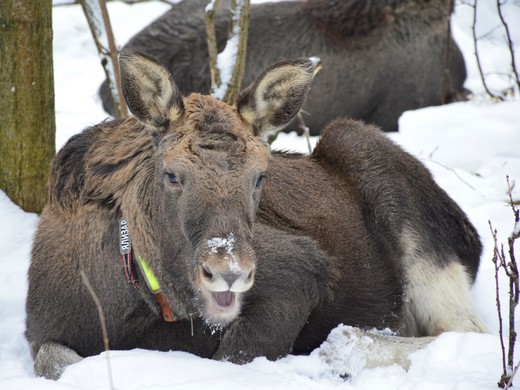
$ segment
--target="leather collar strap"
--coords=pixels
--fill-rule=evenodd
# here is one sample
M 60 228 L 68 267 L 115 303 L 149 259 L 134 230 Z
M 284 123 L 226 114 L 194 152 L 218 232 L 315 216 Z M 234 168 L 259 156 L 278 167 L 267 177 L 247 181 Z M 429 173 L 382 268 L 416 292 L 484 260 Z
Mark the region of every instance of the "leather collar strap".
M 132 247 L 127 222 L 120 210 L 119 217 L 119 231 L 120 251 L 125 275 L 127 282 L 133 286 L 137 290 L 141 292 L 139 281 L 137 275 L 135 263 L 135 258 Z M 173 322 L 175 321 L 172 310 L 160 288 L 160 286 L 155 276 L 143 258 L 138 256 L 138 264 L 149 289 L 159 304 L 161 308 L 164 321 L 169 322 Z

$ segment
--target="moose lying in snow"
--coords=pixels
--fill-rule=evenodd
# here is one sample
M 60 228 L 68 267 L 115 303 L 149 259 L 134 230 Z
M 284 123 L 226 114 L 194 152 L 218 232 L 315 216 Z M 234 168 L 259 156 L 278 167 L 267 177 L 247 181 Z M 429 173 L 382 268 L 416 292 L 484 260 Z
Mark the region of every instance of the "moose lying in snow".
M 244 79 L 245 86 L 252 83 L 261 71 L 282 58 L 317 56 L 323 61 L 323 71 L 317 76 L 303 109 L 305 124 L 317 135 L 331 118 L 347 115 L 376 125 L 387 131 L 397 131 L 398 117 L 405 111 L 452 101 L 465 93 L 463 86 L 466 76 L 464 60 L 458 47 L 450 35 L 449 20 L 453 5 L 452 0 L 381 0 L 375 1 L 353 0 L 299 0 L 251 5 L 247 55 Z M 204 9 L 210 0 L 186 0 L 172 6 L 170 10 L 133 37 L 125 46 L 153 55 L 165 64 L 177 82 L 181 93 L 199 92 L 208 93 L 210 89 L 210 76 L 204 14 Z M 215 20 L 219 52 L 223 49 L 227 40 L 229 17 L 223 10 Z M 113 106 L 106 82 L 101 88 L 101 95 L 105 109 L 113 114 Z M 230 3 L 224 2 L 222 9 L 228 8 Z M 289 128 L 296 129 L 296 123 Z
M 120 56 L 122 85 L 126 101 L 135 116 L 98 124 L 71 138 L 55 158 L 49 182 L 49 202 L 40 219 L 34 243 L 29 274 L 26 332 L 38 374 L 57 378 L 66 364 L 103 351 L 102 331 L 94 301 L 82 281 L 81 270 L 101 303 L 112 350 L 138 348 L 181 351 L 241 363 L 262 355 L 272 360 L 290 353 L 307 353 L 321 344 L 332 328 L 341 323 L 363 328 L 389 327 L 401 335 L 435 335 L 446 330 L 485 331 L 470 300 L 470 289 L 478 270 L 481 247 L 478 235 L 460 208 L 435 184 L 427 170 L 417 160 L 392 143 L 376 128 L 351 120 L 335 120 L 326 127 L 314 152 L 309 156 L 270 151 L 259 135 L 286 125 L 299 111 L 311 84 L 314 63 L 302 58 L 274 64 L 242 93 L 234 108 L 208 96 L 193 94 L 183 99 L 164 66 L 145 55 L 125 49 Z

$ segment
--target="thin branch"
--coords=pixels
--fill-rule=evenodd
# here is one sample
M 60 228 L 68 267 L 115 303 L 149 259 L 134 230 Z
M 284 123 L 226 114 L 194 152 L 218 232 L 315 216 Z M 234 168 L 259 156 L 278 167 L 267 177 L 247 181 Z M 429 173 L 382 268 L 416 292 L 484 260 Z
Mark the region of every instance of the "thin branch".
M 494 242 L 493 259 L 495 266 L 495 274 L 497 306 L 499 321 L 499 331 L 502 353 L 503 372 L 497 386 L 507 389 L 512 385 L 512 379 L 518 370 L 517 366 L 513 371 L 514 363 L 514 352 L 517 335 L 515 327 L 515 312 L 519 302 L 520 294 L 519 273 L 514 250 L 515 241 L 520 235 L 520 211 L 515 207 L 512 196 L 513 187 L 507 177 L 509 203 L 512 209 L 515 219 L 514 229 L 508 239 L 508 243 L 509 263 L 506 259 L 503 243 L 499 249 L 497 239 L 497 231 L 492 229 L 491 222 L 489 222 Z M 499 288 L 498 273 L 500 268 L 503 268 L 509 280 L 509 344 L 506 362 L 505 344 L 503 338 L 503 329 L 501 311 L 501 306 L 499 296 Z
M 109 341 L 105 318 L 101 303 L 97 295 L 93 289 L 84 271 L 81 269 L 80 274 L 82 281 L 95 303 L 98 313 L 101 326 L 103 339 L 104 347 L 106 353 L 106 357 L 110 387 L 112 389 L 114 389 L 111 366 L 109 356 Z
M 310 141 L 310 131 L 308 127 L 306 125 L 302 115 L 302 114 L 301 110 L 296 116 L 294 120 L 295 120 L 295 123 L 302 133 L 302 136 L 306 137 L 308 149 L 310 155 L 312 152 L 312 147 Z
M 220 6 L 221 0 L 211 0 L 206 9 L 205 17 L 206 25 L 209 58 L 210 62 L 211 88 L 211 95 L 229 104 L 234 104 L 240 91 L 245 67 L 249 20 L 250 0 L 232 0 L 230 9 L 231 13 L 231 17 L 227 42 L 225 47 L 222 52 L 217 54 L 217 46 L 215 30 L 215 18 Z M 229 67 L 227 71 L 223 71 L 225 67 Z
M 106 4 L 106 0 L 99 0 L 102 13 L 103 20 L 106 32 L 108 44 L 109 54 L 111 59 L 114 75 L 114 80 L 116 84 L 118 98 L 117 102 L 120 116 L 124 117 L 128 116 L 128 109 L 124 100 L 122 91 L 121 82 L 120 72 L 118 62 L 118 51 L 116 47 L 114 36 Z
M 128 111 L 121 92 L 119 68 L 117 58 L 117 51 L 106 6 L 106 0 L 80 0 L 99 54 L 103 68 L 109 84 L 109 90 L 114 102 L 115 115 L 119 117 L 128 115 Z
M 221 84 L 220 71 L 217 65 L 217 54 L 218 56 L 217 45 L 215 27 L 215 18 L 218 11 L 220 7 L 222 0 L 212 0 L 206 8 L 205 13 L 206 33 L 210 67 L 211 86 L 211 90 L 217 89 Z
M 504 27 L 506 34 L 509 51 L 511 58 L 511 63 L 513 74 L 514 74 L 516 83 L 520 92 L 520 79 L 517 70 L 515 60 L 514 47 L 508 26 L 502 13 L 502 5 L 499 0 L 497 0 L 497 6 L 498 14 L 500 18 L 501 22 Z
M 491 221 L 488 221 L 494 243 L 493 256 L 492 260 L 494 264 L 495 275 L 496 301 L 497 311 L 498 315 L 499 335 L 501 345 L 502 359 L 502 368 L 503 372 L 500 380 L 498 384 L 501 387 L 503 387 L 503 383 L 507 375 L 506 362 L 506 351 L 503 334 L 503 321 L 501 311 L 501 304 L 499 292 L 499 270 L 501 266 L 501 262 L 499 262 L 499 258 L 500 254 L 498 247 L 497 236 L 497 232 L 492 226 Z
M 472 31 L 474 47 L 477 65 L 481 79 L 482 83 L 487 94 L 493 98 L 502 100 L 504 99 L 492 93 L 488 87 L 485 78 L 480 59 L 478 52 L 476 32 L 477 14 L 477 6 L 478 0 L 475 0 L 474 4 L 470 6 L 474 8 L 473 16 Z
M 431 159 L 425 159 L 425 161 L 428 161 L 436 164 L 446 169 L 447 170 L 452 172 L 460 181 L 466 185 L 471 189 L 475 191 L 477 191 L 477 189 L 470 184 L 461 177 L 456 171 L 456 170 L 438 161 Z M 436 151 L 434 149 L 434 151 L 432 153 Z
M 233 37 L 233 35 L 238 36 L 238 45 L 235 62 L 230 82 L 229 83 L 223 101 L 229 104 L 234 104 L 238 96 L 241 89 L 245 67 L 249 24 L 250 0 L 232 0 L 232 17 L 230 27 L 230 36 Z

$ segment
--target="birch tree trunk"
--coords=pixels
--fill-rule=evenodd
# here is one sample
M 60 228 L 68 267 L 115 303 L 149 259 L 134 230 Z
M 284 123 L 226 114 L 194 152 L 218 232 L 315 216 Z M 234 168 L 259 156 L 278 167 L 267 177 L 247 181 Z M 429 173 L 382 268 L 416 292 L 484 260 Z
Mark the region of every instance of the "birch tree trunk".
M 109 89 L 114 109 L 115 117 L 124 117 L 128 116 L 128 109 L 124 100 L 121 89 L 118 59 L 118 53 L 105 0 L 80 0 L 83 9 L 99 54 L 101 63 L 108 81 Z
M 52 0 L 0 0 L 0 170 L 0 187 L 11 199 L 25 210 L 40 213 L 47 201 L 46 183 L 50 168 L 51 161 L 55 154 L 55 120 L 52 43 Z

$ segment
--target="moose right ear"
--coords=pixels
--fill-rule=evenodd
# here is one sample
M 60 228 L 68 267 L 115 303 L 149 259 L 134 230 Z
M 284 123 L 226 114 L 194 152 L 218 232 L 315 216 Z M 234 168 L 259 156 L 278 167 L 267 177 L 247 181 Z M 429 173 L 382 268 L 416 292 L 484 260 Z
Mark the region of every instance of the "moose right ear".
M 140 121 L 158 130 L 164 130 L 170 121 L 174 121 L 181 116 L 184 109 L 182 96 L 165 67 L 152 57 L 130 49 L 123 49 L 120 53 L 119 58 L 121 77 L 121 83 L 123 95 L 130 110 Z
M 237 101 L 237 109 L 241 116 L 254 127 L 255 135 L 263 136 L 271 132 L 279 130 L 286 126 L 299 112 L 304 102 L 308 92 L 314 75 L 319 70 L 320 64 L 319 59 L 297 58 L 296 59 L 279 62 L 270 67 L 251 85 L 239 94 Z

